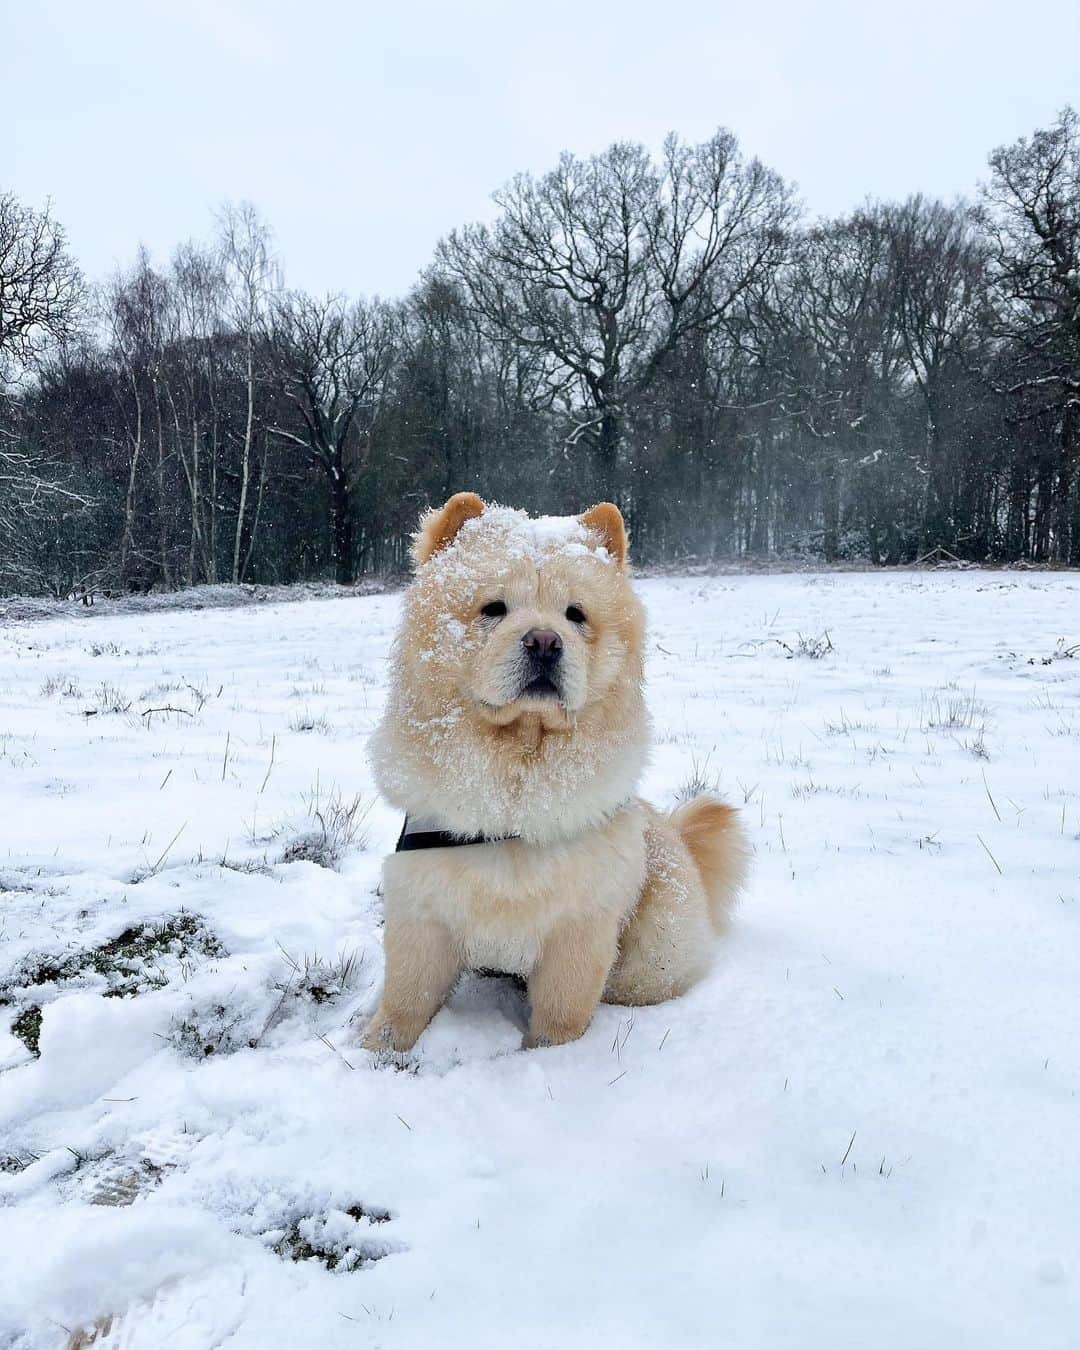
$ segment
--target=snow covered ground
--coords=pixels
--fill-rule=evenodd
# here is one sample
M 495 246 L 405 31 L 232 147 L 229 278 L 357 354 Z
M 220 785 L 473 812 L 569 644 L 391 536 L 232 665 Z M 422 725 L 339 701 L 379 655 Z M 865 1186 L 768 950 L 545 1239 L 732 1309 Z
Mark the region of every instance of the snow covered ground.
M 1080 576 L 974 572 L 674 578 L 641 582 L 651 617 L 649 685 L 658 741 L 645 793 L 665 803 L 695 777 L 742 803 L 757 855 L 751 887 L 712 977 L 682 1001 L 633 1012 L 604 1006 L 579 1044 L 522 1053 L 523 996 L 505 980 L 469 978 L 400 1068 L 375 1067 L 351 1041 L 350 1021 L 371 1009 L 381 977 L 378 866 L 400 823 L 373 795 L 364 744 L 382 706 L 396 596 L 94 617 L 84 613 L 0 629 L 0 1156 L 0 1346 L 53 1350 L 78 1326 L 113 1317 L 97 1344 L 131 1350 L 305 1347 L 905 1347 L 1067 1347 L 1080 1339 L 1080 647 Z

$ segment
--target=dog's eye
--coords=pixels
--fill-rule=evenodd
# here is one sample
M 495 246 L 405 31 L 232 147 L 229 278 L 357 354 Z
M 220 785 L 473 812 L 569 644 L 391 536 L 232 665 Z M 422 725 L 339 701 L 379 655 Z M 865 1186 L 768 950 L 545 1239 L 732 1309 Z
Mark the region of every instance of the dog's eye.
M 583 625 L 586 621 L 586 616 L 582 610 L 576 605 L 570 605 L 565 612 L 565 617 L 571 622 L 577 625 Z
M 500 618 L 506 615 L 507 609 L 506 603 L 500 600 L 496 600 L 488 603 L 483 606 L 480 611 L 483 616 L 489 618 Z

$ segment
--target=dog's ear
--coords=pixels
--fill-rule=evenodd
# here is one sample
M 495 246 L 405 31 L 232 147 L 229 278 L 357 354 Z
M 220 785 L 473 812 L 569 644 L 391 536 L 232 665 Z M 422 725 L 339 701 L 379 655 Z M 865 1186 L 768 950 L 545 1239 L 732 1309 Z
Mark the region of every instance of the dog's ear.
M 609 502 L 603 502 L 592 507 L 580 517 L 583 524 L 598 537 L 606 550 L 621 568 L 626 566 L 628 555 L 628 538 L 623 518 L 617 506 Z
M 451 544 L 465 522 L 483 514 L 485 504 L 477 494 L 470 492 L 460 492 L 450 497 L 442 507 L 431 510 L 425 514 L 413 539 L 412 556 L 417 566 L 424 564 L 436 553 Z

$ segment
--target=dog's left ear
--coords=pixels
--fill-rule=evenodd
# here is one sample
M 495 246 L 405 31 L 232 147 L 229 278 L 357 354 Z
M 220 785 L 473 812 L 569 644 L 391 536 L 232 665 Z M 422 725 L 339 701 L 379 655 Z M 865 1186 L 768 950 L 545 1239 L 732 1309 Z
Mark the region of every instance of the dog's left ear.
M 470 492 L 460 492 L 450 497 L 442 507 L 431 510 L 425 514 L 413 539 L 412 556 L 417 566 L 424 564 L 436 553 L 451 544 L 465 522 L 483 514 L 485 504 L 477 494 Z
M 603 546 L 621 568 L 625 567 L 628 559 L 628 538 L 623 518 L 617 506 L 609 502 L 603 502 L 591 508 L 580 517 L 581 522 L 592 532 L 598 536 Z

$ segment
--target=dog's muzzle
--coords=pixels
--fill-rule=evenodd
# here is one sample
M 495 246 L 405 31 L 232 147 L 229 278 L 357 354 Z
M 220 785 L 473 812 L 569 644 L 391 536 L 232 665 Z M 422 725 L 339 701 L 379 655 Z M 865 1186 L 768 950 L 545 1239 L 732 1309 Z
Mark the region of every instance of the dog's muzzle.
M 524 658 L 521 697 L 560 698 L 562 694 L 561 681 L 563 642 L 558 633 L 550 629 L 531 629 L 520 639 Z

